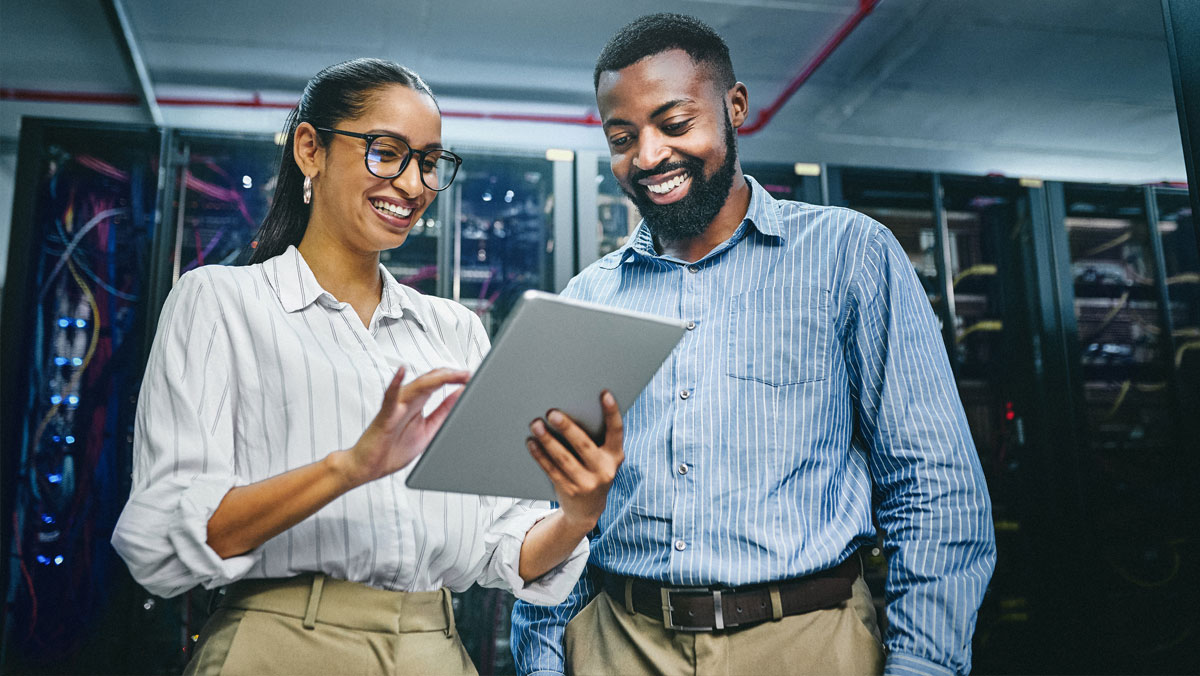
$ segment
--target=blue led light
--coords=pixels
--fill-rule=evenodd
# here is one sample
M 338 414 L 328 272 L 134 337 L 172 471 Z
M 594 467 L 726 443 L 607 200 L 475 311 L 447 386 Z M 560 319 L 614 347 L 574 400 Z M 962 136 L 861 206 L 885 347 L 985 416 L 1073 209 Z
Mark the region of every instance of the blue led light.
M 57 322 L 59 327 L 63 328 L 67 328 L 71 323 L 69 319 L 65 317 L 61 317 Z
M 61 395 L 55 394 L 50 396 L 50 401 L 52 405 L 57 405 L 61 403 L 62 399 Z
M 64 559 L 62 555 L 56 555 L 53 560 L 54 564 L 56 565 L 60 565 L 63 563 Z
M 76 438 L 72 435 L 68 435 L 65 437 L 65 441 L 67 444 L 71 444 L 75 443 Z
M 41 520 L 46 524 L 52 524 L 56 521 L 53 516 L 49 514 L 41 514 Z
M 60 442 L 63 438 L 59 435 L 52 435 L 52 441 L 56 443 Z
M 47 475 L 47 480 L 51 483 L 56 484 L 61 483 L 62 479 L 62 475 L 57 473 Z
M 65 366 L 68 362 L 68 358 L 60 356 L 54 358 L 54 364 L 57 366 Z
M 76 357 L 72 358 L 71 362 L 73 366 L 81 366 L 83 362 L 83 359 L 79 357 Z
M 79 403 L 79 399 L 77 395 L 68 395 L 67 400 L 69 405 L 74 406 Z
M 76 319 L 75 322 L 75 326 L 78 328 L 84 328 L 86 325 L 86 321 L 83 319 Z
M 49 565 L 50 561 L 46 556 L 38 554 L 36 558 L 38 562 L 44 565 Z

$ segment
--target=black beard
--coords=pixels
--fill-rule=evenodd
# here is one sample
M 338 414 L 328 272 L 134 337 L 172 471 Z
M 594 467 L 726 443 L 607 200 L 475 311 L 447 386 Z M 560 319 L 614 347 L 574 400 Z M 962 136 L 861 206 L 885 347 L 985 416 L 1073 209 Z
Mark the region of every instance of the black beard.
M 725 158 L 720 168 L 710 177 L 704 177 L 703 164 L 699 159 L 687 157 L 679 162 L 662 165 L 649 171 L 640 171 L 631 176 L 631 183 L 646 177 L 683 168 L 691 178 L 691 185 L 687 195 L 674 203 L 659 205 L 650 200 L 644 187 L 631 192 L 622 189 L 637 207 L 651 233 L 657 240 L 676 241 L 692 239 L 704 233 L 726 202 L 733 182 L 737 157 L 736 137 L 726 111 L 725 122 Z

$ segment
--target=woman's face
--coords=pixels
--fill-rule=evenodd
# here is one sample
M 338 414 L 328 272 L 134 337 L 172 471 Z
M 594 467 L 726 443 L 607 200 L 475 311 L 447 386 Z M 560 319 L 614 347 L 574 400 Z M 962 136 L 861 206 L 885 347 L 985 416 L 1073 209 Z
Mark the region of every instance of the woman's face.
M 423 215 L 437 193 L 423 184 L 420 175 L 418 158 L 412 158 L 399 176 L 391 179 L 378 178 L 370 173 L 364 163 L 367 140 L 336 134 L 326 134 L 328 142 L 317 151 L 316 161 L 319 171 L 313 179 L 313 218 L 308 225 L 328 228 L 329 233 L 351 249 L 362 252 L 376 252 L 398 247 L 405 241 L 413 224 Z M 363 114 L 356 119 L 342 120 L 335 129 L 363 134 L 391 135 L 404 139 L 415 151 L 441 147 L 441 120 L 439 111 L 430 96 L 401 85 L 391 85 L 374 92 Z

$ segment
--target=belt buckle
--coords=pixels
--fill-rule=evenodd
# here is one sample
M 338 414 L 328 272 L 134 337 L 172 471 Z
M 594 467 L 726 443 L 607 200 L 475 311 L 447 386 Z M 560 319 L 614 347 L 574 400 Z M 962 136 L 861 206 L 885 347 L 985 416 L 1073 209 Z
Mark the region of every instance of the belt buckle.
M 663 624 L 668 629 L 679 631 L 690 631 L 694 632 L 720 630 L 725 628 L 722 605 L 722 592 L 718 590 L 711 590 L 706 587 L 678 587 L 674 588 L 660 587 L 663 615 Z M 673 615 L 674 610 L 671 600 L 671 594 L 694 594 L 707 595 L 712 599 L 714 608 L 714 620 L 715 626 L 688 626 L 675 623 Z

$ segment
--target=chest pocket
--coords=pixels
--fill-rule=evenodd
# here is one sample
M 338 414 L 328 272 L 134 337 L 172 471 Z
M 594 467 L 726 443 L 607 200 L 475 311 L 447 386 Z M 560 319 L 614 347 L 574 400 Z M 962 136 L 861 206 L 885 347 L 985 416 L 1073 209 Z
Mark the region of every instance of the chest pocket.
M 727 374 L 732 377 L 757 381 L 776 387 L 823 380 L 828 376 L 832 337 L 834 332 L 830 292 L 818 287 L 761 288 L 731 298 L 726 360 Z

